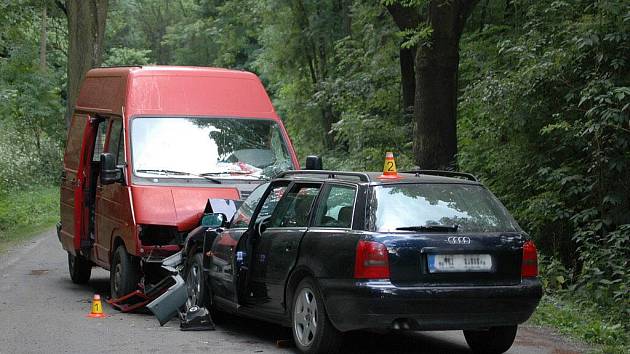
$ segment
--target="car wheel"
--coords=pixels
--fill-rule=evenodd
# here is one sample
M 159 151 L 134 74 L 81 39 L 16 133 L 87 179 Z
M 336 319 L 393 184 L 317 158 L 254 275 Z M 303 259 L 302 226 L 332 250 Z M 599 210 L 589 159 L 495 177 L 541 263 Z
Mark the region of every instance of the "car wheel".
M 292 329 L 294 341 L 297 348 L 304 353 L 333 353 L 338 351 L 341 344 L 341 334 L 332 324 L 328 318 L 324 305 L 322 297 L 314 281 L 310 278 L 306 278 L 299 283 L 294 293 L 292 304 Z
M 123 245 L 120 245 L 116 250 L 113 255 L 110 273 L 110 278 L 111 298 L 115 299 L 130 293 L 137 289 L 140 276 L 138 263 L 133 256 L 129 255 Z
M 517 325 L 509 326 L 493 327 L 487 330 L 463 330 L 466 341 L 474 353 L 498 354 L 506 352 L 513 344 L 517 331 Z
M 84 284 L 88 282 L 90 278 L 91 274 L 92 264 L 89 260 L 79 255 L 75 256 L 68 252 L 68 264 L 70 276 L 73 283 L 78 284 Z
M 190 257 L 186 269 L 186 282 L 188 298 L 186 304 L 187 308 L 191 308 L 193 306 L 206 307 L 208 298 L 207 296 L 205 280 L 203 274 L 203 255 L 200 253 L 196 253 Z

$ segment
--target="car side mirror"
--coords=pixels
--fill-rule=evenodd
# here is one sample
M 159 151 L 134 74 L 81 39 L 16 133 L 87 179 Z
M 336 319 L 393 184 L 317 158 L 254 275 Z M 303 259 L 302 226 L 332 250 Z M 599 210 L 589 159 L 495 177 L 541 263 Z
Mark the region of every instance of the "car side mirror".
M 226 227 L 228 223 L 228 220 L 226 215 L 222 213 L 207 213 L 202 217 L 201 221 L 201 225 L 205 227 L 214 228 Z
M 116 166 L 115 158 L 113 154 L 109 153 L 102 153 L 100 157 L 100 181 L 102 185 L 105 185 L 123 181 L 123 175 L 122 168 Z
M 323 168 L 323 164 L 321 156 L 311 155 L 307 156 L 306 160 L 305 169 L 308 170 L 322 170 Z

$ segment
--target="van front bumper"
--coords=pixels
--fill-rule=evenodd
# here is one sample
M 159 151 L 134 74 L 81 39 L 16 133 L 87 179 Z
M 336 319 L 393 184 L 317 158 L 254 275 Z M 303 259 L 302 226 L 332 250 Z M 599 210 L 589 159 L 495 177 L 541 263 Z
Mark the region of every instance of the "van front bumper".
M 331 279 L 318 279 L 330 320 L 339 331 L 366 329 L 453 330 L 466 329 L 479 329 L 497 326 L 516 325 L 524 322 L 531 316 L 542 296 L 542 287 L 540 281 L 535 279 L 522 279 L 521 284 L 506 286 L 477 286 L 407 287 L 398 287 L 387 281 L 366 281 Z

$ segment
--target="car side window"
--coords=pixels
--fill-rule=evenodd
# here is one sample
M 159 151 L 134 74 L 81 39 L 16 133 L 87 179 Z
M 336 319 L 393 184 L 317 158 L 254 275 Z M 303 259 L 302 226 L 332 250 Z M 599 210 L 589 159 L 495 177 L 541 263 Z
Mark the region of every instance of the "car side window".
M 315 216 L 314 226 L 320 227 L 343 228 L 351 228 L 352 224 L 354 204 L 356 196 L 356 187 L 343 185 L 330 185 L 321 199 Z
M 304 227 L 308 226 L 309 215 L 314 201 L 320 189 L 321 185 L 317 184 L 295 184 L 278 203 L 272 215 L 269 223 L 269 227 Z
M 266 183 L 256 188 L 237 210 L 230 224 L 230 228 L 246 228 L 248 227 L 256 207 L 270 183 Z
M 270 192 L 264 202 L 256 218 L 256 222 L 261 220 L 272 215 L 278 203 L 281 199 L 285 192 L 288 186 L 288 182 L 284 182 L 273 186 Z

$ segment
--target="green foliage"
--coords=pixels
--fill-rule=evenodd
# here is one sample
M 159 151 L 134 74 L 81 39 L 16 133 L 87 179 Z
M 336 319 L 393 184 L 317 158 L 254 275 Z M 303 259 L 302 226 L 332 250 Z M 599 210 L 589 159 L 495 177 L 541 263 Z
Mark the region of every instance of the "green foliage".
M 35 4 L 20 0 L 14 8 L 4 2 L 0 8 L 0 17 L 8 20 L 1 24 L 3 34 L 0 39 L 0 196 L 18 188 L 25 188 L 40 183 L 50 184 L 56 182 L 60 172 L 61 150 L 62 141 L 65 136 L 62 111 L 63 106 L 61 84 L 65 69 L 65 59 L 60 56 L 64 48 L 58 41 L 63 31 L 56 28 L 60 23 L 60 19 L 51 10 L 52 17 L 48 18 L 49 30 L 49 45 L 46 52 L 48 65 L 45 70 L 39 64 L 39 28 L 41 21 L 40 13 L 43 2 Z
M 126 66 L 143 65 L 147 65 L 151 63 L 149 58 L 150 56 L 151 50 L 147 50 L 131 48 L 119 47 L 109 49 L 102 66 Z
M 563 263 L 552 260 L 545 264 L 547 286 L 554 288 L 569 288 L 573 293 L 590 299 L 603 306 L 615 306 L 622 317 L 630 315 L 629 287 L 630 223 L 630 117 L 630 3 L 620 0 L 563 2 L 547 0 L 534 2 L 519 1 L 521 25 L 517 29 L 511 19 L 494 18 L 480 30 L 465 36 L 463 43 L 461 74 L 466 85 L 461 97 L 459 126 L 460 164 L 464 169 L 478 174 L 499 196 L 536 241 L 543 254 L 555 257 Z
M 555 327 L 562 333 L 598 346 L 600 351 L 606 353 L 627 353 L 630 349 L 628 332 L 624 330 L 624 318 L 611 319 L 609 315 L 599 309 L 591 303 L 577 303 L 567 296 L 562 297 L 545 294 L 530 321 L 535 324 Z
M 0 251 L 13 242 L 24 238 L 42 229 L 52 226 L 59 219 L 59 188 L 55 186 L 50 187 L 44 186 L 37 186 L 28 191 L 23 191 L 15 192 L 6 197 L 0 196 Z

